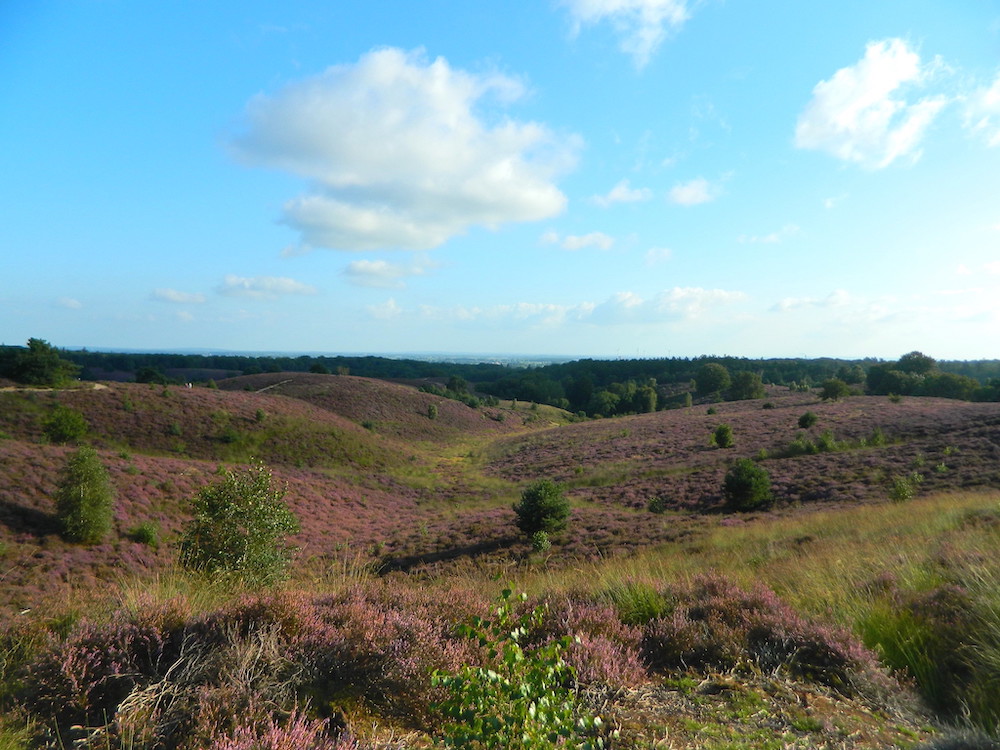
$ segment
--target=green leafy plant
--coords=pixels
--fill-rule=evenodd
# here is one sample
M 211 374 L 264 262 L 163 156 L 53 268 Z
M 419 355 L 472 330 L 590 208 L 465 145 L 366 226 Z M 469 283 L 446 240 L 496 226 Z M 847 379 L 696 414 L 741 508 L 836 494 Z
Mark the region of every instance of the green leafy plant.
M 894 502 L 904 502 L 913 498 L 916 492 L 916 488 L 923 480 L 923 476 L 917 472 L 913 472 L 906 476 L 895 476 L 891 481 L 889 492 L 890 499 Z
M 667 498 L 661 495 L 657 495 L 649 500 L 647 506 L 647 510 L 652 513 L 661 514 L 665 512 L 667 508 Z
M 802 429 L 807 429 L 813 426 L 817 423 L 818 419 L 817 415 L 811 411 L 807 411 L 800 416 L 798 420 L 798 427 Z
M 715 429 L 710 439 L 710 445 L 714 447 L 723 448 L 731 448 L 734 444 L 733 435 L 731 426 L 727 424 L 720 424 Z
M 546 611 L 542 606 L 518 617 L 515 606 L 527 598 L 507 588 L 501 594 L 492 619 L 474 618 L 470 624 L 460 626 L 460 634 L 477 642 L 486 651 L 487 665 L 466 666 L 453 674 L 434 672 L 432 684 L 447 691 L 448 696 L 434 707 L 447 718 L 440 741 L 445 747 L 484 750 L 546 750 L 553 748 L 592 750 L 608 747 L 616 733 L 606 731 L 603 720 L 585 709 L 578 700 L 575 670 L 562 657 L 575 640 L 568 635 L 532 648 L 525 645 L 529 634 L 542 624 Z
M 768 508 L 773 502 L 773 498 L 769 473 L 750 459 L 744 458 L 736 461 L 725 476 L 723 486 L 723 495 L 728 505 L 734 509 L 742 511 L 747 511 Z
M 540 530 L 534 533 L 531 538 L 532 549 L 536 552 L 547 552 L 551 547 L 551 542 L 547 532 Z
M 550 534 L 563 530 L 566 526 L 570 511 L 569 501 L 564 497 L 562 487 L 556 483 L 549 480 L 539 480 L 525 489 L 522 493 L 520 502 L 514 505 L 513 509 L 517 515 L 516 523 L 519 529 L 530 537 L 540 530 Z
M 429 404 L 427 411 L 427 415 L 429 419 L 433 420 L 437 418 L 439 411 L 437 404 Z
M 95 544 L 103 540 L 112 528 L 115 494 L 106 469 L 93 448 L 84 445 L 70 456 L 56 493 L 56 512 L 65 539 L 72 542 Z
M 252 587 L 271 585 L 284 578 L 292 551 L 285 541 L 285 537 L 298 531 L 299 525 L 295 516 L 283 501 L 286 489 L 273 487 L 271 472 L 260 462 L 253 462 L 245 471 L 227 471 L 222 480 L 201 490 L 192 501 L 194 519 L 188 524 L 181 542 L 180 559 L 182 566 L 213 576 L 231 576 Z
M 80 441 L 87 433 L 89 426 L 82 413 L 74 409 L 61 405 L 56 405 L 53 409 L 42 421 L 42 428 L 46 437 L 53 443 L 63 443 Z

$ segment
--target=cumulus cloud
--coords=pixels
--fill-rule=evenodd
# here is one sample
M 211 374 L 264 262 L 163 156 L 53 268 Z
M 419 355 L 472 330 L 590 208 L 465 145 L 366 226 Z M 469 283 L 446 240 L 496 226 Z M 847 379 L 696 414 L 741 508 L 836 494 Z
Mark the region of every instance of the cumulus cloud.
M 688 182 L 675 185 L 668 194 L 668 199 L 675 204 L 686 206 L 692 206 L 712 201 L 718 194 L 717 188 L 709 183 L 706 179 L 699 177 Z
M 966 126 L 971 130 L 984 138 L 989 146 L 994 147 L 1000 146 L 1000 72 L 991 85 L 977 89 L 966 101 L 965 118 Z
M 788 224 L 777 230 L 764 235 L 740 235 L 738 239 L 739 243 L 760 244 L 776 244 L 796 235 L 800 229 L 797 225 L 792 224 Z
M 390 320 L 399 317 L 403 312 L 402 308 L 397 303 L 394 298 L 389 298 L 384 304 L 369 306 L 368 309 L 372 317 L 381 320 Z
M 629 179 L 624 179 L 619 182 L 605 195 L 593 196 L 592 201 L 599 206 L 606 208 L 616 203 L 631 202 L 639 202 L 649 200 L 652 196 L 652 192 L 647 188 L 631 188 Z
M 523 83 L 499 73 L 474 74 L 453 68 L 441 57 L 429 62 L 422 52 L 386 48 L 363 55 L 357 63 L 330 67 L 323 73 L 289 85 L 272 95 L 259 94 L 247 104 L 247 131 L 232 143 L 237 156 L 249 164 L 288 171 L 309 181 L 310 191 L 285 203 L 282 221 L 300 233 L 299 253 L 317 247 L 351 250 L 392 248 L 430 249 L 476 225 L 494 228 L 504 223 L 539 220 L 561 213 L 567 202 L 553 180 L 574 165 L 580 141 L 576 136 L 557 135 L 543 124 L 499 117 L 488 120 L 476 110 L 481 101 L 505 106 L 525 93 Z
M 197 293 L 189 293 L 167 288 L 155 289 L 151 296 L 154 300 L 178 304 L 197 304 L 205 302 L 205 295 Z
M 921 143 L 929 126 L 947 102 L 943 96 L 926 97 L 910 103 L 903 95 L 904 90 L 918 87 L 925 83 L 935 64 L 923 65 L 919 55 L 903 40 L 894 38 L 868 44 L 863 58 L 852 66 L 841 68 L 830 79 L 819 82 L 813 89 L 813 97 L 799 117 L 795 133 L 795 145 L 799 148 L 825 151 L 842 160 L 852 162 L 871 169 L 883 168 L 902 156 L 919 157 Z
M 679 30 L 690 17 L 687 0 L 564 0 L 563 4 L 568 8 L 573 24 L 572 33 L 576 36 L 582 26 L 609 22 L 620 37 L 620 50 L 631 56 L 637 68 L 644 68 L 667 36 L 669 31 Z
M 276 277 L 266 276 L 249 278 L 232 275 L 226 275 L 222 283 L 217 289 L 218 293 L 225 296 L 240 297 L 255 299 L 274 299 L 284 295 L 311 295 L 317 293 L 316 287 L 285 277 Z

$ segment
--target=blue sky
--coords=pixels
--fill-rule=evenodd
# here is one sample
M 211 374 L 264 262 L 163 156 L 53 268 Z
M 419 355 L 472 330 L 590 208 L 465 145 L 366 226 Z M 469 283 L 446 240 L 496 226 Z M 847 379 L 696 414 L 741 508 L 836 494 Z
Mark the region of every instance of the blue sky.
M 701 355 L 895 357 L 917 348 L 940 359 L 1000 358 L 1000 2 L 897 0 L 831 3 L 712 0 L 572 0 L 303 2 L 102 0 L 5 0 L 0 15 L 0 342 L 19 345 L 32 335 L 66 347 L 396 353 L 423 351 L 625 357 Z

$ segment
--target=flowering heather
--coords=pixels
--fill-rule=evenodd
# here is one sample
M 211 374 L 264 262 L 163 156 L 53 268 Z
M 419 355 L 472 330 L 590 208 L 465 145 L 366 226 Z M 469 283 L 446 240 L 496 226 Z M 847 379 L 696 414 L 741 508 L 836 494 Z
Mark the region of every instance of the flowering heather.
M 261 726 L 243 724 L 237 727 L 231 735 L 219 738 L 208 746 L 208 750 L 363 750 L 362 745 L 345 733 L 337 733 L 335 738 L 331 737 L 327 720 L 311 720 L 301 713 L 294 710 L 285 723 L 278 723 L 271 717 Z
M 763 584 L 744 590 L 720 575 L 702 575 L 689 583 L 667 588 L 662 595 L 673 603 L 672 611 L 650 621 L 645 628 L 642 646 L 644 658 L 653 670 L 700 668 L 733 669 L 749 662 L 765 672 L 784 671 L 795 677 L 810 680 L 836 689 L 848 695 L 886 683 L 877 666 L 877 659 L 844 630 L 808 621 L 798 615 Z

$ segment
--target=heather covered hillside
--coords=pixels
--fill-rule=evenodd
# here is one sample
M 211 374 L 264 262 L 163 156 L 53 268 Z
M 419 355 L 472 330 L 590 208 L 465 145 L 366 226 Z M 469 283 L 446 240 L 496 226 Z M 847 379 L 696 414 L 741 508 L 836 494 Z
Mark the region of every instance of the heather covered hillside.
M 965 717 L 988 731 L 1000 720 L 992 666 L 1000 656 L 997 598 L 1000 501 L 1000 404 L 926 398 L 849 395 L 824 402 L 817 391 L 770 386 L 764 397 L 582 421 L 552 407 L 495 400 L 343 375 L 272 373 L 224 379 L 217 388 L 122 383 L 0 391 L 0 649 L 7 672 L 0 700 L 27 724 L 0 724 L 22 747 L 59 746 L 57 736 L 85 739 L 84 747 L 244 748 L 238 737 L 272 737 L 263 747 L 430 747 L 455 733 L 444 675 L 491 663 L 486 651 L 460 635 L 474 615 L 514 618 L 485 640 L 523 631 L 525 662 L 512 662 L 516 679 L 534 680 L 559 661 L 580 740 L 612 747 L 912 747 Z M 244 471 L 256 459 L 294 518 L 287 583 L 260 592 L 199 576 L 178 566 L 198 496 Z M 80 445 L 93 447 L 113 499 L 108 529 L 96 543 L 69 542 L 57 513 L 68 464 Z M 729 476 L 741 460 L 768 474 L 767 501 L 746 513 L 728 495 Z M 515 508 L 542 479 L 565 507 L 559 522 L 533 528 Z M 498 577 L 531 595 L 505 611 Z

